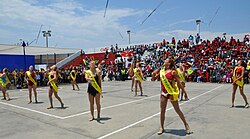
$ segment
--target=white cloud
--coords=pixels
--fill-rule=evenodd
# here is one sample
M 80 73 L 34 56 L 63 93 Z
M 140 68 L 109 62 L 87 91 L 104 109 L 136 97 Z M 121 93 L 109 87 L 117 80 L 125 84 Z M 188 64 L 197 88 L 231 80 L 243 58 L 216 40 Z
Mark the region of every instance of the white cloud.
M 58 47 L 93 47 L 113 44 L 115 40 L 120 40 L 120 36 L 116 35 L 120 31 L 126 31 L 127 27 L 119 23 L 120 19 L 131 16 L 135 16 L 144 13 L 138 10 L 128 8 L 118 9 L 109 9 L 107 18 L 103 18 L 103 10 L 92 10 L 88 9 L 83 5 L 79 3 L 72 1 L 63 1 L 50 4 L 46 6 L 37 5 L 36 1 L 32 0 L 25 1 L 17 0 L 7 1 L 9 0 L 3 0 L 0 4 L 0 18 L 3 22 L 0 22 L 0 26 L 4 26 L 6 31 L 21 30 L 20 35 L 21 36 L 31 39 L 35 38 L 37 34 L 39 26 L 43 24 L 43 29 L 52 29 L 52 36 L 50 40 L 52 44 L 58 43 Z M 42 41 L 40 37 L 39 42 Z
M 114 9 L 110 8 L 108 9 L 106 18 L 103 18 L 104 9 L 90 9 L 84 5 L 73 0 L 57 0 L 57 1 L 47 5 L 43 5 L 37 0 L 1 0 L 0 7 L 0 33 L 5 35 L 0 37 L 0 43 L 5 42 L 12 44 L 17 43 L 16 41 L 21 38 L 25 40 L 30 41 L 36 38 L 40 25 L 43 24 L 43 30 L 52 29 L 52 36 L 49 40 L 50 47 L 58 43 L 57 47 L 89 48 L 94 47 L 105 47 L 115 43 L 122 44 L 128 44 L 128 37 L 126 32 L 129 28 L 133 31 L 133 27 L 122 24 L 121 20 L 130 18 L 131 17 L 136 17 L 135 22 L 140 18 L 144 19 L 144 17 L 148 10 L 140 10 L 128 8 Z M 136 33 L 131 33 L 131 42 L 134 43 L 157 42 L 163 39 L 171 40 L 173 36 L 179 39 L 186 39 L 190 34 L 195 35 L 197 31 L 184 30 L 162 31 L 163 27 L 158 27 L 154 26 L 145 28 L 141 26 L 136 31 Z M 201 38 L 212 39 L 217 36 L 221 36 L 223 32 L 201 32 Z M 169 26 L 173 26 L 177 24 L 192 22 L 197 19 L 190 19 L 186 20 L 178 21 L 169 25 Z M 238 38 L 242 39 L 245 33 L 241 33 L 239 34 L 229 34 L 228 38 L 232 35 Z M 41 34 L 37 45 L 43 46 L 45 41 Z M 123 36 L 123 40 L 119 34 L 119 31 Z

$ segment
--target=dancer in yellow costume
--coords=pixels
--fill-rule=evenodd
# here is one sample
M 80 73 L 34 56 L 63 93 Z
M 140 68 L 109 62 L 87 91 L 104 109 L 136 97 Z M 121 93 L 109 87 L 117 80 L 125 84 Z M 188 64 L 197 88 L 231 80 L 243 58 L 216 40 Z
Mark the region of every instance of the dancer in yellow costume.
M 91 61 L 90 64 L 90 70 L 86 70 L 85 73 L 85 77 L 88 82 L 89 82 L 88 86 L 88 90 L 87 91 L 90 104 L 91 118 L 90 117 L 89 121 L 93 121 L 95 119 L 94 116 L 94 100 L 96 101 L 97 111 L 97 120 L 100 120 L 100 114 L 101 110 L 100 99 L 102 91 L 101 88 L 101 71 L 99 69 L 95 68 L 95 61 Z
M 186 134 L 190 134 L 190 128 L 185 118 L 185 117 L 180 109 L 179 105 L 178 100 L 179 91 L 178 86 L 185 92 L 185 90 L 181 83 L 174 65 L 174 60 L 167 58 L 164 62 L 164 67 L 160 70 L 155 70 L 152 75 L 153 76 L 152 79 L 155 80 L 160 77 L 161 81 L 161 89 L 162 91 L 160 101 L 161 112 L 160 113 L 160 129 L 158 133 L 158 135 L 162 135 L 160 134 L 164 133 L 164 127 L 165 115 L 167 104 L 168 99 L 170 99 L 173 106 L 176 112 L 179 116 L 184 124 L 184 125 L 186 129 Z
M 77 75 L 76 68 L 77 67 L 73 67 L 73 68 L 70 73 L 70 78 L 73 89 L 74 91 L 75 89 L 75 85 L 77 87 L 78 91 L 80 90 L 76 80 Z
M 47 84 L 49 87 L 49 95 L 50 107 L 46 108 L 48 109 L 52 109 L 53 107 L 53 103 L 52 96 L 54 93 L 54 95 L 58 100 L 61 104 L 61 108 L 64 108 L 64 104 L 61 99 L 58 95 L 58 81 L 57 83 L 58 77 L 58 73 L 56 65 L 54 65 L 50 68 L 51 70 L 51 72 L 49 74 L 49 80 Z
M 8 77 L 7 68 L 5 68 L 4 67 L 3 72 L 4 73 L 0 74 L 0 87 L 2 91 L 3 95 L 4 98 L 1 100 L 5 100 L 10 101 L 10 99 L 9 95 L 7 91 L 7 87 L 10 83 L 10 81 Z
M 145 80 L 143 76 L 143 72 L 142 71 L 140 62 L 137 62 L 136 64 L 136 68 L 134 70 L 134 75 L 135 85 L 135 89 L 134 96 L 137 96 L 137 90 L 138 84 L 140 89 L 141 95 L 142 96 L 143 95 L 142 88 L 142 81 Z
M 179 63 L 179 68 L 177 68 L 177 72 L 181 82 L 182 85 L 185 89 L 185 81 L 186 83 L 185 76 L 185 71 L 184 67 L 182 63 Z M 189 100 L 187 93 L 185 91 L 181 90 L 180 97 L 181 102 L 183 100 L 183 96 L 184 96 L 186 101 Z M 180 86 L 179 88 L 181 89 Z
M 239 65 L 237 66 L 236 66 L 233 72 L 233 78 L 232 76 L 233 81 L 232 85 L 233 84 L 232 100 L 232 106 L 230 107 L 234 107 L 235 96 L 237 88 L 239 85 L 240 93 L 242 96 L 245 102 L 245 108 L 249 108 L 249 104 L 247 100 L 247 98 L 243 91 L 244 87 L 244 83 L 243 79 L 245 71 L 245 69 L 242 65 L 241 67 L 242 62 L 240 59 L 237 64 Z
M 129 76 L 130 76 L 132 81 L 131 86 L 131 92 L 133 92 L 133 90 L 135 78 L 133 69 L 134 69 L 136 64 L 133 62 L 132 61 L 131 67 L 128 69 L 127 74 L 129 74 Z
M 29 104 L 32 103 L 32 88 L 34 93 L 35 98 L 35 102 L 38 103 L 37 98 L 37 93 L 36 89 L 37 87 L 36 74 L 33 70 L 33 66 L 30 66 L 29 69 L 29 71 L 26 71 L 25 75 L 25 79 L 27 83 L 29 92 Z

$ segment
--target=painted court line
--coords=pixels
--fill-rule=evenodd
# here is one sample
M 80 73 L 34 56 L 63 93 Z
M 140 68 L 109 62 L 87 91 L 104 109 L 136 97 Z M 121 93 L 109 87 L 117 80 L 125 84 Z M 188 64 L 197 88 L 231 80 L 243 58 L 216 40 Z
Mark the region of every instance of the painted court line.
M 37 88 L 36 91 L 43 91 L 47 93 L 48 92 L 48 88 L 46 87 L 42 87 L 44 88 Z M 30 90 L 26 89 L 21 89 L 18 91 L 23 92 L 28 92 Z M 64 88 L 62 87 L 58 87 L 58 90 L 62 90 Z
M 11 104 L 2 102 L 0 102 L 0 104 L 1 104 L 13 107 L 25 110 L 37 113 L 48 116 L 59 119 L 63 119 L 63 117 L 58 116 L 50 114 L 43 112 L 42 112 L 35 110 L 23 107 Z
M 127 129 L 138 124 L 150 119 L 154 117 L 159 115 L 161 113 L 159 112 L 155 114 L 141 120 L 129 125 L 124 127 L 112 132 L 102 136 L 97 139 L 103 139 L 117 133 Z M 223 86 L 224 85 L 221 85 L 213 89 L 203 93 L 190 99 L 189 101 L 184 102 L 178 105 L 180 105 L 180 106 L 189 102 L 208 93 L 209 93 Z M 166 110 L 167 111 L 171 110 L 174 108 L 172 107 L 171 107 Z
M 114 105 L 101 108 L 101 110 L 109 109 L 112 108 L 125 105 L 137 102 L 152 98 L 161 95 L 159 94 L 149 97 L 147 97 L 142 99 L 131 101 L 119 104 Z M 84 112 L 72 115 L 64 117 L 61 118 L 65 119 L 70 118 L 82 115 L 90 113 L 90 111 L 85 111 L 87 112 Z M 95 111 L 96 113 L 96 110 Z
M 90 113 L 90 111 L 88 111 L 81 113 L 76 114 L 64 117 L 62 117 L 54 115 L 39 111 L 23 107 L 7 103 L 1 102 L 0 103 L 1 104 L 17 108 L 33 112 L 41 114 L 52 117 L 59 119 L 66 119 L 82 115 Z M 152 98 L 160 95 L 158 94 L 150 97 L 149 97 L 137 100 L 127 102 L 123 103 L 110 106 L 102 108 L 102 110 L 108 109 L 120 106 L 125 105 L 132 103 L 138 102 L 141 101 Z

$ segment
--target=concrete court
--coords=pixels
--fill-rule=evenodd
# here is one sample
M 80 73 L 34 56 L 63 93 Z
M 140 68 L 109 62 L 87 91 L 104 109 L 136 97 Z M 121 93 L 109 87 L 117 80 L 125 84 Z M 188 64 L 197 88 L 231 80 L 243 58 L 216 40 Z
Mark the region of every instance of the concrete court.
M 165 133 L 159 136 L 157 133 L 159 129 L 159 106 L 160 82 L 153 82 L 147 81 L 143 82 L 144 94 L 148 96 L 140 96 L 134 97 L 130 90 L 131 81 L 120 82 L 116 81 L 109 82 L 105 81 L 103 84 L 103 92 L 101 118 L 100 122 L 95 121 L 89 122 L 88 120 L 90 116 L 89 109 L 89 105 L 86 90 L 88 84 L 79 84 L 81 91 L 73 91 L 71 85 L 60 85 L 59 94 L 65 104 L 66 109 L 59 109 L 59 102 L 54 98 L 53 100 L 55 109 L 49 110 L 46 109 L 49 105 L 47 94 L 47 87 L 38 88 L 38 96 L 39 104 L 28 104 L 28 93 L 27 89 L 9 91 L 12 100 L 8 102 L 0 100 L 0 139 L 34 139 L 58 139 L 98 138 L 123 139 L 136 139 L 140 138 L 159 139 L 167 138 L 176 139 L 182 138 L 201 139 L 227 139 L 236 138 L 245 139 L 250 138 L 250 109 L 243 108 L 244 102 L 238 90 L 236 97 L 236 108 L 229 108 L 231 104 L 231 96 L 232 84 L 187 83 L 186 88 L 190 98 L 190 101 L 181 101 L 180 106 L 194 134 L 189 135 L 185 135 L 185 129 L 180 119 L 171 107 L 171 103 L 168 103 L 168 109 L 166 114 L 165 129 Z M 245 85 L 245 93 L 250 101 L 250 85 Z

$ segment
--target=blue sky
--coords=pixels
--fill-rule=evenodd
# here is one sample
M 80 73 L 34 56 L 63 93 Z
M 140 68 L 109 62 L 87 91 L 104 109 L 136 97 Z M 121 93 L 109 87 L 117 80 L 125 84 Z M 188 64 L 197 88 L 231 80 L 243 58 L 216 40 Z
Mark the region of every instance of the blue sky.
M 201 35 L 203 39 L 211 39 L 222 34 L 224 32 L 228 33 L 228 38 L 232 35 L 238 38 L 242 39 L 244 34 L 250 34 L 249 24 L 250 20 L 249 8 L 250 0 L 242 0 L 238 1 L 232 0 L 179 0 L 166 0 L 148 19 L 142 26 L 141 23 L 148 15 L 162 0 L 110 0 L 105 19 L 103 17 L 106 1 L 107 0 L 20 0 L 1 0 L 0 7 L 0 44 L 16 44 L 22 39 L 30 42 L 36 38 L 41 24 L 43 24 L 42 30 L 52 30 L 52 37 L 48 38 L 50 47 L 84 48 L 83 49 L 94 47 L 106 47 L 112 44 L 127 45 L 128 39 L 127 30 L 131 30 L 131 43 L 138 43 L 157 42 L 163 39 L 169 40 L 174 36 L 178 39 L 186 39 L 190 34 L 195 35 L 196 30 L 195 19 L 201 19 L 204 23 L 201 24 Z M 32 45 L 45 46 L 45 40 L 41 33 L 36 45 L 35 41 Z M 208 25 L 216 11 L 220 7 L 219 11 L 210 25 Z

